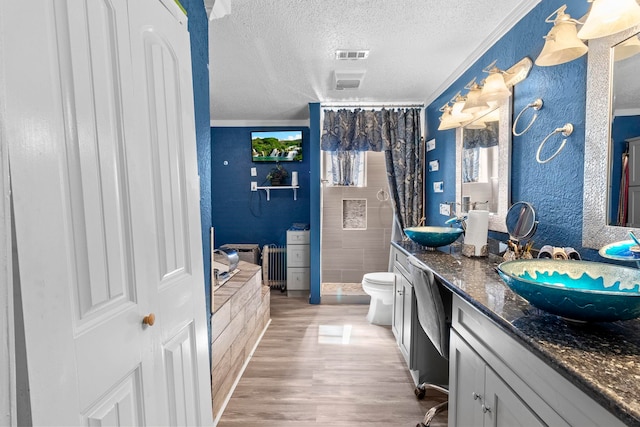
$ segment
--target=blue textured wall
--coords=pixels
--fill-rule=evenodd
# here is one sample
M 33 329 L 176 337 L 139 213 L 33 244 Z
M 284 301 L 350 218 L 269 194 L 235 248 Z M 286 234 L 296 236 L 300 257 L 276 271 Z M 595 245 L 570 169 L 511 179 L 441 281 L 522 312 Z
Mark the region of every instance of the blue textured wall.
M 533 204 L 539 216 L 539 227 L 534 238 L 537 249 L 545 244 L 576 247 L 586 259 L 598 259 L 596 251 L 582 248 L 582 217 L 585 131 L 585 118 L 587 55 L 566 64 L 549 67 L 539 67 L 534 65 L 528 78 L 514 87 L 513 110 L 515 115 L 536 98 L 543 98 L 544 105 L 536 122 L 527 133 L 519 137 L 513 137 L 511 172 L 511 202 L 527 201 Z M 466 92 L 463 86 L 475 76 L 480 80 L 486 76 L 481 70 L 497 58 L 499 68 L 506 69 L 526 56 L 535 61 L 544 44 L 544 37 L 552 26 L 543 20 L 563 4 L 568 4 L 567 12 L 573 17 L 579 18 L 587 12 L 588 3 L 581 0 L 560 1 L 553 0 L 542 2 L 497 42 L 453 84 L 427 107 L 427 139 L 436 138 L 436 149 L 427 153 L 427 161 L 440 159 L 440 171 L 427 174 L 428 199 L 427 204 L 427 222 L 432 225 L 441 224 L 447 219 L 439 214 L 439 203 L 455 200 L 455 130 L 437 131 L 440 108 L 459 91 Z M 541 140 L 556 128 L 561 127 L 566 123 L 572 123 L 575 131 L 568 139 L 565 149 L 553 160 L 545 165 L 536 162 L 536 152 Z M 445 193 L 433 194 L 432 181 L 444 181 Z M 547 143 L 554 148 L 562 141 L 557 135 Z M 505 235 L 492 233 L 493 237 L 507 239 Z
M 266 244 L 284 245 L 286 241 L 286 230 L 294 223 L 310 223 L 309 175 L 310 169 L 310 147 L 309 128 L 305 127 L 215 127 L 211 129 L 212 151 L 212 223 L 215 230 L 215 247 L 228 243 L 257 243 L 261 247 Z M 303 131 L 303 162 L 280 163 L 290 172 L 298 171 L 300 188 L 298 189 L 297 200 L 293 200 L 293 190 L 271 190 L 271 200 L 266 202 L 266 193 L 262 190 L 255 192 L 250 191 L 250 181 L 257 181 L 259 186 L 266 185 L 265 178 L 275 163 L 253 163 L 251 157 L 251 144 L 250 131 L 255 130 L 283 130 L 287 129 L 299 129 Z M 257 177 L 250 177 L 250 167 L 257 167 Z
M 207 315 L 207 323 L 209 331 L 209 342 L 211 343 L 210 321 L 211 313 L 210 301 L 211 285 L 210 281 L 209 230 L 211 226 L 211 190 L 210 119 L 209 96 L 208 53 L 208 20 L 203 0 L 182 0 L 181 2 L 188 14 L 188 29 L 190 33 L 195 116 L 195 126 L 198 157 L 198 171 L 200 178 L 200 205 L 202 234 L 205 296 Z

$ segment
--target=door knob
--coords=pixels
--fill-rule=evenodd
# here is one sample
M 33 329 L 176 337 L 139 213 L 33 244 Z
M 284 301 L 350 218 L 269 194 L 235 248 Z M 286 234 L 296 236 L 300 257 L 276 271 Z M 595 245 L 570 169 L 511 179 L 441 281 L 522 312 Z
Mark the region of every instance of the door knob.
M 142 323 L 147 325 L 149 326 L 153 326 L 155 322 L 155 315 L 152 313 L 150 313 L 150 314 L 144 317 Z

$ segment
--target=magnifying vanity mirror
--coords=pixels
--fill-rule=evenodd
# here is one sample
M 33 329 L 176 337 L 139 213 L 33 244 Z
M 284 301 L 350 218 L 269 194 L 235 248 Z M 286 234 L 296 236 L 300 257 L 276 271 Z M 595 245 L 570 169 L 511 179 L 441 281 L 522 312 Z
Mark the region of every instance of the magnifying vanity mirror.
M 506 226 L 511 240 L 518 242 L 532 237 L 535 233 L 538 223 L 535 210 L 531 204 L 526 202 L 517 202 L 512 205 L 507 214 L 506 219 Z
M 495 110 L 474 122 L 456 130 L 456 201 L 460 204 L 461 214 L 474 209 L 489 210 L 489 230 L 507 232 L 505 222 L 507 210 L 509 206 L 510 182 L 511 124 L 511 98 L 508 98 Z
M 583 196 L 583 224 L 582 243 L 584 247 L 599 248 L 612 242 L 627 239 L 630 229 L 637 233 L 640 226 L 640 168 L 640 162 L 634 160 L 634 156 L 640 156 L 640 79 L 636 76 L 640 65 L 640 41 L 637 37 L 640 32 L 640 26 L 604 38 L 589 40 L 587 86 L 585 162 Z M 629 182 L 622 182 L 623 170 L 623 153 L 628 150 L 629 155 L 627 164 L 629 169 Z

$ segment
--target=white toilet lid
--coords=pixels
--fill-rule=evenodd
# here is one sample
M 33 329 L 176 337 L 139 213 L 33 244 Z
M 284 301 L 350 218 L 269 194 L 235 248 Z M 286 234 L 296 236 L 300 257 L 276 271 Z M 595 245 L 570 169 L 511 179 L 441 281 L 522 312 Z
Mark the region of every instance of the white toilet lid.
M 374 284 L 385 285 L 392 285 L 394 281 L 394 273 L 388 272 L 375 272 L 373 273 L 368 273 L 363 276 L 363 280 L 370 283 Z

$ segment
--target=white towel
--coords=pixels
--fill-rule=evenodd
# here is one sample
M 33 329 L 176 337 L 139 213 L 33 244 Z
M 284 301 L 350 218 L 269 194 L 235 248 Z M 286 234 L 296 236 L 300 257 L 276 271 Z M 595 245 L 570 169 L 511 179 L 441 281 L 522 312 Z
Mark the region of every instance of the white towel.
M 485 210 L 472 210 L 469 211 L 466 223 L 466 228 L 464 242 L 466 245 L 475 245 L 475 256 L 480 256 L 482 253 L 482 248 L 487 244 L 489 211 Z

